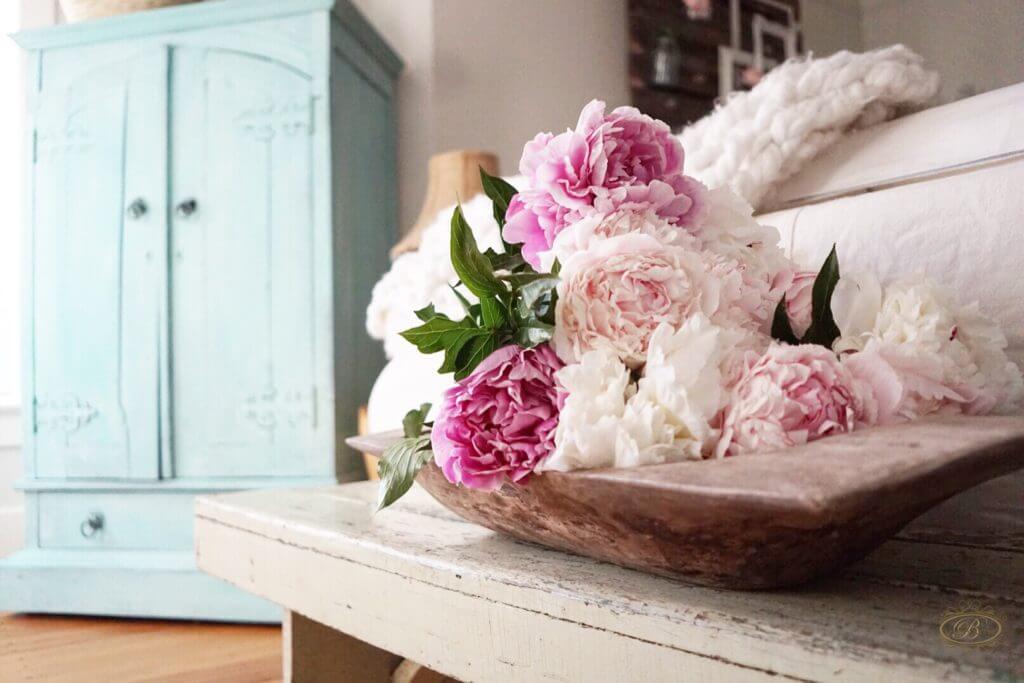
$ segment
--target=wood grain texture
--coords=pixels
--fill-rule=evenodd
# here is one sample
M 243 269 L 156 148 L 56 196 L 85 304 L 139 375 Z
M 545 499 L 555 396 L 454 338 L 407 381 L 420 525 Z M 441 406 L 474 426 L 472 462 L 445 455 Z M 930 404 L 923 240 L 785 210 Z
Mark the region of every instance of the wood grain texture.
M 885 682 L 1011 680 L 1024 674 L 1018 648 L 1024 637 L 1024 603 L 1021 599 L 1024 553 L 1007 548 L 1007 540 L 1024 535 L 1024 472 L 988 482 L 935 508 L 860 562 L 834 576 L 798 588 L 748 594 L 693 586 L 524 543 L 467 522 L 442 507 L 418 486 L 387 511 L 375 514 L 375 483 L 268 493 L 251 492 L 201 498 L 197 505 L 197 552 L 199 567 L 344 633 L 464 681 L 581 680 L 679 681 L 683 671 L 688 680 L 809 680 Z M 989 650 L 950 646 L 937 635 L 942 613 L 969 600 L 991 607 L 1004 622 L 1003 640 Z M 944 536 L 934 530 L 949 520 Z
M 401 658 L 293 612 L 287 612 L 283 623 L 284 677 L 286 683 L 325 683 L 331 681 L 346 681 L 372 683 L 386 683 L 391 680 L 392 674 L 402 663 Z
M 700 584 L 742 589 L 762 589 L 796 585 L 859 560 L 917 516 L 953 494 L 1024 465 L 1024 419 L 1013 417 L 946 417 L 833 437 L 778 453 L 635 468 L 545 473 L 523 486 L 507 485 L 494 494 L 451 485 L 433 462 L 422 469 L 417 480 L 442 504 L 469 520 L 528 541 Z
M 123 683 L 131 681 L 152 681 L 190 683 L 212 683 L 217 682 L 252 683 L 281 680 L 280 627 L 209 625 L 181 622 L 11 615 L 0 615 L 0 680 L 61 682 L 104 681 Z

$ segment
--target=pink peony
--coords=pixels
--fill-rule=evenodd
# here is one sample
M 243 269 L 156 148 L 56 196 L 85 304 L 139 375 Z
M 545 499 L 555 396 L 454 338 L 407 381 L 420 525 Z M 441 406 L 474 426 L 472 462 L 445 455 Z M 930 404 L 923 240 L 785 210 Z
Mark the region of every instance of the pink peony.
M 549 133 L 540 134 L 525 146 L 520 165 L 521 172 L 529 178 L 529 187 L 518 194 L 510 204 L 503 235 L 508 242 L 523 244 L 523 257 L 536 268 L 540 261 L 538 253 L 549 249 L 555 238 L 565 227 L 596 211 L 610 212 L 620 208 L 654 209 L 661 216 L 680 225 L 696 225 L 707 213 L 706 189 L 696 181 L 683 175 L 683 148 L 666 124 L 642 114 L 633 107 L 620 107 L 606 115 L 604 102 L 594 100 L 583 109 L 576 128 L 556 136 Z
M 872 424 L 877 414 L 874 399 L 866 385 L 856 380 L 829 349 L 816 345 L 801 345 L 793 346 L 774 344 L 744 372 L 734 387 L 723 415 L 722 435 L 717 448 L 718 456 L 771 451 L 805 443 L 832 434 L 851 431 L 857 426 Z
M 586 251 L 576 253 L 565 262 L 560 277 L 553 344 L 560 358 L 567 363 L 578 362 L 587 351 L 602 349 L 611 351 L 630 368 L 638 368 L 644 363 L 650 338 L 656 328 L 665 322 L 674 330 L 695 312 L 713 313 L 718 303 L 717 280 L 709 279 L 705 265 L 699 254 L 679 247 L 667 246 L 648 234 L 633 233 L 595 241 Z
M 733 258 L 710 251 L 703 251 L 700 255 L 707 269 L 716 282 L 718 291 L 718 305 L 713 317 L 718 324 L 733 324 L 752 331 L 764 331 L 778 297 L 773 298 L 771 286 L 766 277 L 757 277 L 746 264 Z
M 611 213 L 618 210 L 633 210 L 637 211 L 652 210 L 664 219 L 682 227 L 692 228 L 701 225 L 708 216 L 709 210 L 708 190 L 703 184 L 691 177 L 683 175 L 677 175 L 663 180 L 654 180 L 647 184 L 624 186 L 612 189 L 596 188 L 594 206 L 599 213 Z
M 817 274 L 810 271 L 802 271 L 794 274 L 791 282 L 785 293 L 787 314 L 793 331 L 798 338 L 802 338 L 809 328 L 812 320 L 812 301 L 813 287 Z
M 431 438 L 435 461 L 450 482 L 477 489 L 496 490 L 507 480 L 522 483 L 553 452 L 555 431 L 563 399 L 554 375 L 562 366 L 554 352 L 546 344 L 529 350 L 510 344 L 489 355 L 469 376 L 447 391 L 438 417 L 432 429 Z
M 913 420 L 941 410 L 971 414 L 981 414 L 989 411 L 993 402 L 966 382 L 951 386 L 940 355 L 891 343 L 870 339 L 863 350 L 844 354 L 842 362 L 855 378 L 869 385 L 878 405 L 878 424 L 888 424 Z

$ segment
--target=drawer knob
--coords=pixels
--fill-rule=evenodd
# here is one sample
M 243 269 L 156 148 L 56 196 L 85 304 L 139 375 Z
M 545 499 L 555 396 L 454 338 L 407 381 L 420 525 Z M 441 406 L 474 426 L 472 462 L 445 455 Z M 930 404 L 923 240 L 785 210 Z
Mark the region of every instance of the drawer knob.
M 187 218 L 193 215 L 196 211 L 198 207 L 196 199 L 190 198 L 179 203 L 176 209 L 177 216 L 181 218 Z
M 126 209 L 126 213 L 129 218 L 136 221 L 146 214 L 148 207 L 146 203 L 143 199 L 137 198 L 129 204 Z
M 104 517 L 102 513 L 98 512 L 93 512 L 80 524 L 80 531 L 83 537 L 87 538 L 91 538 L 98 532 L 103 529 L 104 523 Z

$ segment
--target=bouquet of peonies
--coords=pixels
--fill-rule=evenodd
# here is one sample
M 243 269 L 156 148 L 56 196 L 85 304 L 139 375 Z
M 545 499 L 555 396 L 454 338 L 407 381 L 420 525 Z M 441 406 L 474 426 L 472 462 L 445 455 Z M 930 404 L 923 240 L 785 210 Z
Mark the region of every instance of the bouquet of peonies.
M 479 249 L 460 208 L 451 220 L 450 259 L 460 282 L 451 285 L 465 312 L 456 320 L 427 307 L 415 313 L 422 324 L 402 334 L 423 353 L 444 353 L 440 373 L 454 373 L 457 384 L 447 391 L 434 423 L 426 422 L 429 404 L 406 415 L 405 438 L 384 452 L 380 464 L 382 508 L 407 492 L 418 470 L 432 457 L 451 483 L 490 491 L 548 470 L 631 466 L 771 451 L 868 426 L 911 420 L 943 410 L 974 414 L 1014 411 L 1024 391 L 1020 370 L 1005 355 L 1005 335 L 974 306 L 960 306 L 940 287 L 921 276 L 883 286 L 868 273 L 841 274 L 834 247 L 818 273 L 799 271 L 778 247 L 779 233 L 754 221 L 751 207 L 726 188 L 708 189 L 684 172 L 684 151 L 666 125 L 626 106 L 607 113 L 601 101 L 586 105 L 575 128 L 556 136 L 545 132 L 526 144 L 520 167 L 530 186 L 521 190 L 480 171 L 502 233 L 503 252 Z

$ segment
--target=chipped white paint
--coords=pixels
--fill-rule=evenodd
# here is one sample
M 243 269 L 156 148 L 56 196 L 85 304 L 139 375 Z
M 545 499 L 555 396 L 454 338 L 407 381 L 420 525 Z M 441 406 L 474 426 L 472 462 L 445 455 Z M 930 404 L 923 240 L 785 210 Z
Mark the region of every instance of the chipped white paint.
M 196 552 L 200 568 L 343 633 L 466 681 L 870 680 L 874 681 L 977 680 L 1009 675 L 1020 663 L 1014 652 L 1024 626 L 1024 549 L 1020 546 L 1024 525 L 1018 502 L 1024 478 L 1019 474 L 989 482 L 939 507 L 843 575 L 798 590 L 748 593 L 704 589 L 517 542 L 458 519 L 417 489 L 389 511 L 373 515 L 374 483 L 281 492 L 250 492 L 199 499 L 196 511 Z M 1007 633 L 1003 645 L 986 651 L 944 645 L 936 632 L 942 612 L 966 599 L 982 600 L 1003 616 Z

